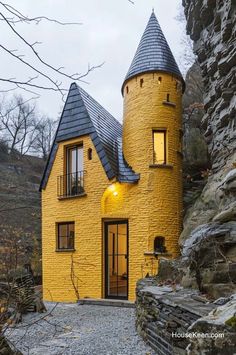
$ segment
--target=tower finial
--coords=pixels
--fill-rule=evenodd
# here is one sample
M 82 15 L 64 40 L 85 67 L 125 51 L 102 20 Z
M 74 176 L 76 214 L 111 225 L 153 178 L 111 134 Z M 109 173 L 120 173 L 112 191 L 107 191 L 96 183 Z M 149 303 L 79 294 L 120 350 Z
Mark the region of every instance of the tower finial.
M 152 13 L 154 13 L 154 6 L 152 9 Z

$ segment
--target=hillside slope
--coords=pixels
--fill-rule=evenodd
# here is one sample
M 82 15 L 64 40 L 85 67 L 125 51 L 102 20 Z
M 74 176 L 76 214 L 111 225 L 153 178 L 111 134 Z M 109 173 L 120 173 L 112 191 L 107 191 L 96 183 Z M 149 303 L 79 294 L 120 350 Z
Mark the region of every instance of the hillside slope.
M 16 155 L 12 157 L 2 150 L 0 152 L 0 232 L 0 245 L 2 249 L 0 256 L 2 263 L 9 261 L 8 251 L 4 252 L 4 247 L 7 246 L 11 248 L 11 252 L 15 257 L 15 265 L 19 266 L 25 263 L 33 262 L 33 264 L 37 264 L 36 268 L 40 269 L 40 261 L 41 215 L 39 185 L 45 163 L 41 158 L 30 156 L 23 156 Z M 33 261 L 31 258 L 38 259 Z

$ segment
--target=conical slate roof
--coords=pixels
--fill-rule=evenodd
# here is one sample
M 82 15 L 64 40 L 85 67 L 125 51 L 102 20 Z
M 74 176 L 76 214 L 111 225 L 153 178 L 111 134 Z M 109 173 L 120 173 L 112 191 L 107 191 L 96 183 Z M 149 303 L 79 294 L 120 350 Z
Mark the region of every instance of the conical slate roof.
M 154 12 L 152 12 L 151 16 L 148 23 L 140 42 L 133 60 L 126 76 L 122 88 L 122 92 L 126 81 L 131 78 L 139 74 L 150 72 L 161 71 L 176 75 L 178 77 L 183 81 L 183 79 L 180 71 L 172 53 L 163 33 Z

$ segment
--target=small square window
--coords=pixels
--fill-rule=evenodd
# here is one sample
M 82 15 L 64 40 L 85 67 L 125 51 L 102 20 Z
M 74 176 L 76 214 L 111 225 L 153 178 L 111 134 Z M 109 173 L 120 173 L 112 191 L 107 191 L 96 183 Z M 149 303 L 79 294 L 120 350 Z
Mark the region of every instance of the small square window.
M 60 250 L 73 250 L 74 248 L 74 222 L 66 222 L 62 223 L 58 223 L 57 226 L 57 249 Z

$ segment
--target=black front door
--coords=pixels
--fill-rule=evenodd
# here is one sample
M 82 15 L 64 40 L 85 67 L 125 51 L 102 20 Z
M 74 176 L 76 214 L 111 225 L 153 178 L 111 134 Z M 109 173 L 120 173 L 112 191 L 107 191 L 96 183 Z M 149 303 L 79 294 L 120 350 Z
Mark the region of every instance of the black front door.
M 108 298 L 124 299 L 128 299 L 128 221 L 115 221 L 113 222 L 105 222 L 105 297 Z

